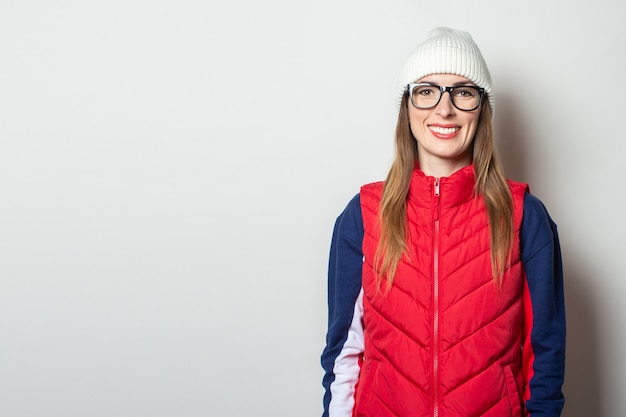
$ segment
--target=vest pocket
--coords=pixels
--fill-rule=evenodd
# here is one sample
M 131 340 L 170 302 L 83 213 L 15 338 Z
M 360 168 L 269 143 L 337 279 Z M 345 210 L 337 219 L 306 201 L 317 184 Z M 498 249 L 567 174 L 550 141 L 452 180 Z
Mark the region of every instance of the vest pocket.
M 514 374 L 510 366 L 506 365 L 504 368 L 504 373 L 506 388 L 511 410 L 511 417 L 522 417 L 522 409 L 520 395 L 515 378 Z
M 380 362 L 378 361 L 367 358 L 363 363 L 356 389 L 355 400 L 355 417 L 369 416 L 371 412 L 369 405 L 372 397 L 371 391 L 377 376 Z

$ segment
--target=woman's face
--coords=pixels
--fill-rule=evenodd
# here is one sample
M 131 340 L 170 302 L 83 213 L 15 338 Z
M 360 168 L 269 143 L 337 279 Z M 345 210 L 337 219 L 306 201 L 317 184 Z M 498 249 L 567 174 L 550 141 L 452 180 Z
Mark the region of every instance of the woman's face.
M 456 108 L 452 103 L 450 93 L 444 93 L 439 102 L 434 108 L 426 109 L 418 109 L 408 102 L 410 128 L 417 141 L 419 166 L 427 175 L 440 176 L 447 176 L 472 162 L 471 145 L 476 132 L 481 108 L 471 111 L 463 111 Z M 417 81 L 444 86 L 475 85 L 465 77 L 448 74 L 432 74 Z

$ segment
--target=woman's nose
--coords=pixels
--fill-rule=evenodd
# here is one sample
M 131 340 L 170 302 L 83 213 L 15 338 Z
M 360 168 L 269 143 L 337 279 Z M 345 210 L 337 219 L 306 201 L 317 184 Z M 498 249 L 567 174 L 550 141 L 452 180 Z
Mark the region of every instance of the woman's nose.
M 443 94 L 436 108 L 436 114 L 437 114 L 443 117 L 447 117 L 454 114 L 454 106 L 452 103 L 452 99 L 450 93 L 446 91 Z

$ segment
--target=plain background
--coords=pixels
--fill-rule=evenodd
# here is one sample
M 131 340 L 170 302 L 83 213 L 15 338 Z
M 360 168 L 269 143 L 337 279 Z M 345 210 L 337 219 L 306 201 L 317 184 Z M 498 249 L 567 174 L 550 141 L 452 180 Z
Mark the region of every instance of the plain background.
M 319 363 L 326 327 L 326 263 L 333 222 L 361 184 L 383 179 L 392 159 L 397 74 L 406 56 L 435 26 L 444 25 L 470 31 L 490 66 L 496 94 L 495 121 L 499 145 L 509 177 L 529 183 L 559 225 L 566 276 L 568 335 L 565 416 L 626 416 L 626 335 L 625 143 L 624 42 L 623 6 L 617 1 L 343 1 L 237 0 L 226 2 L 176 0 L 41 1 L 3 0 L 0 4 L 0 415 L 9 417 L 194 416 L 318 416 L 321 412 L 321 370 Z

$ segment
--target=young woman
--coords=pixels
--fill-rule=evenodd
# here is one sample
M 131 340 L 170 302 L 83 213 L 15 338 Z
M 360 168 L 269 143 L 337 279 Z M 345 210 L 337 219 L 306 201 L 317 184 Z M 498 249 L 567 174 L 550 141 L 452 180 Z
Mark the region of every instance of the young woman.
M 322 355 L 325 417 L 371 416 L 376 417 L 449 417 L 560 416 L 564 401 L 561 389 L 564 376 L 565 327 L 563 281 L 557 229 L 541 202 L 529 193 L 527 185 L 506 180 L 495 153 L 491 120 L 494 104 L 490 75 L 480 52 L 469 33 L 438 27 L 408 58 L 401 72 L 399 91 L 399 113 L 395 137 L 396 156 L 385 182 L 364 185 L 336 221 L 330 255 L 328 290 L 329 315 L 327 344 Z

